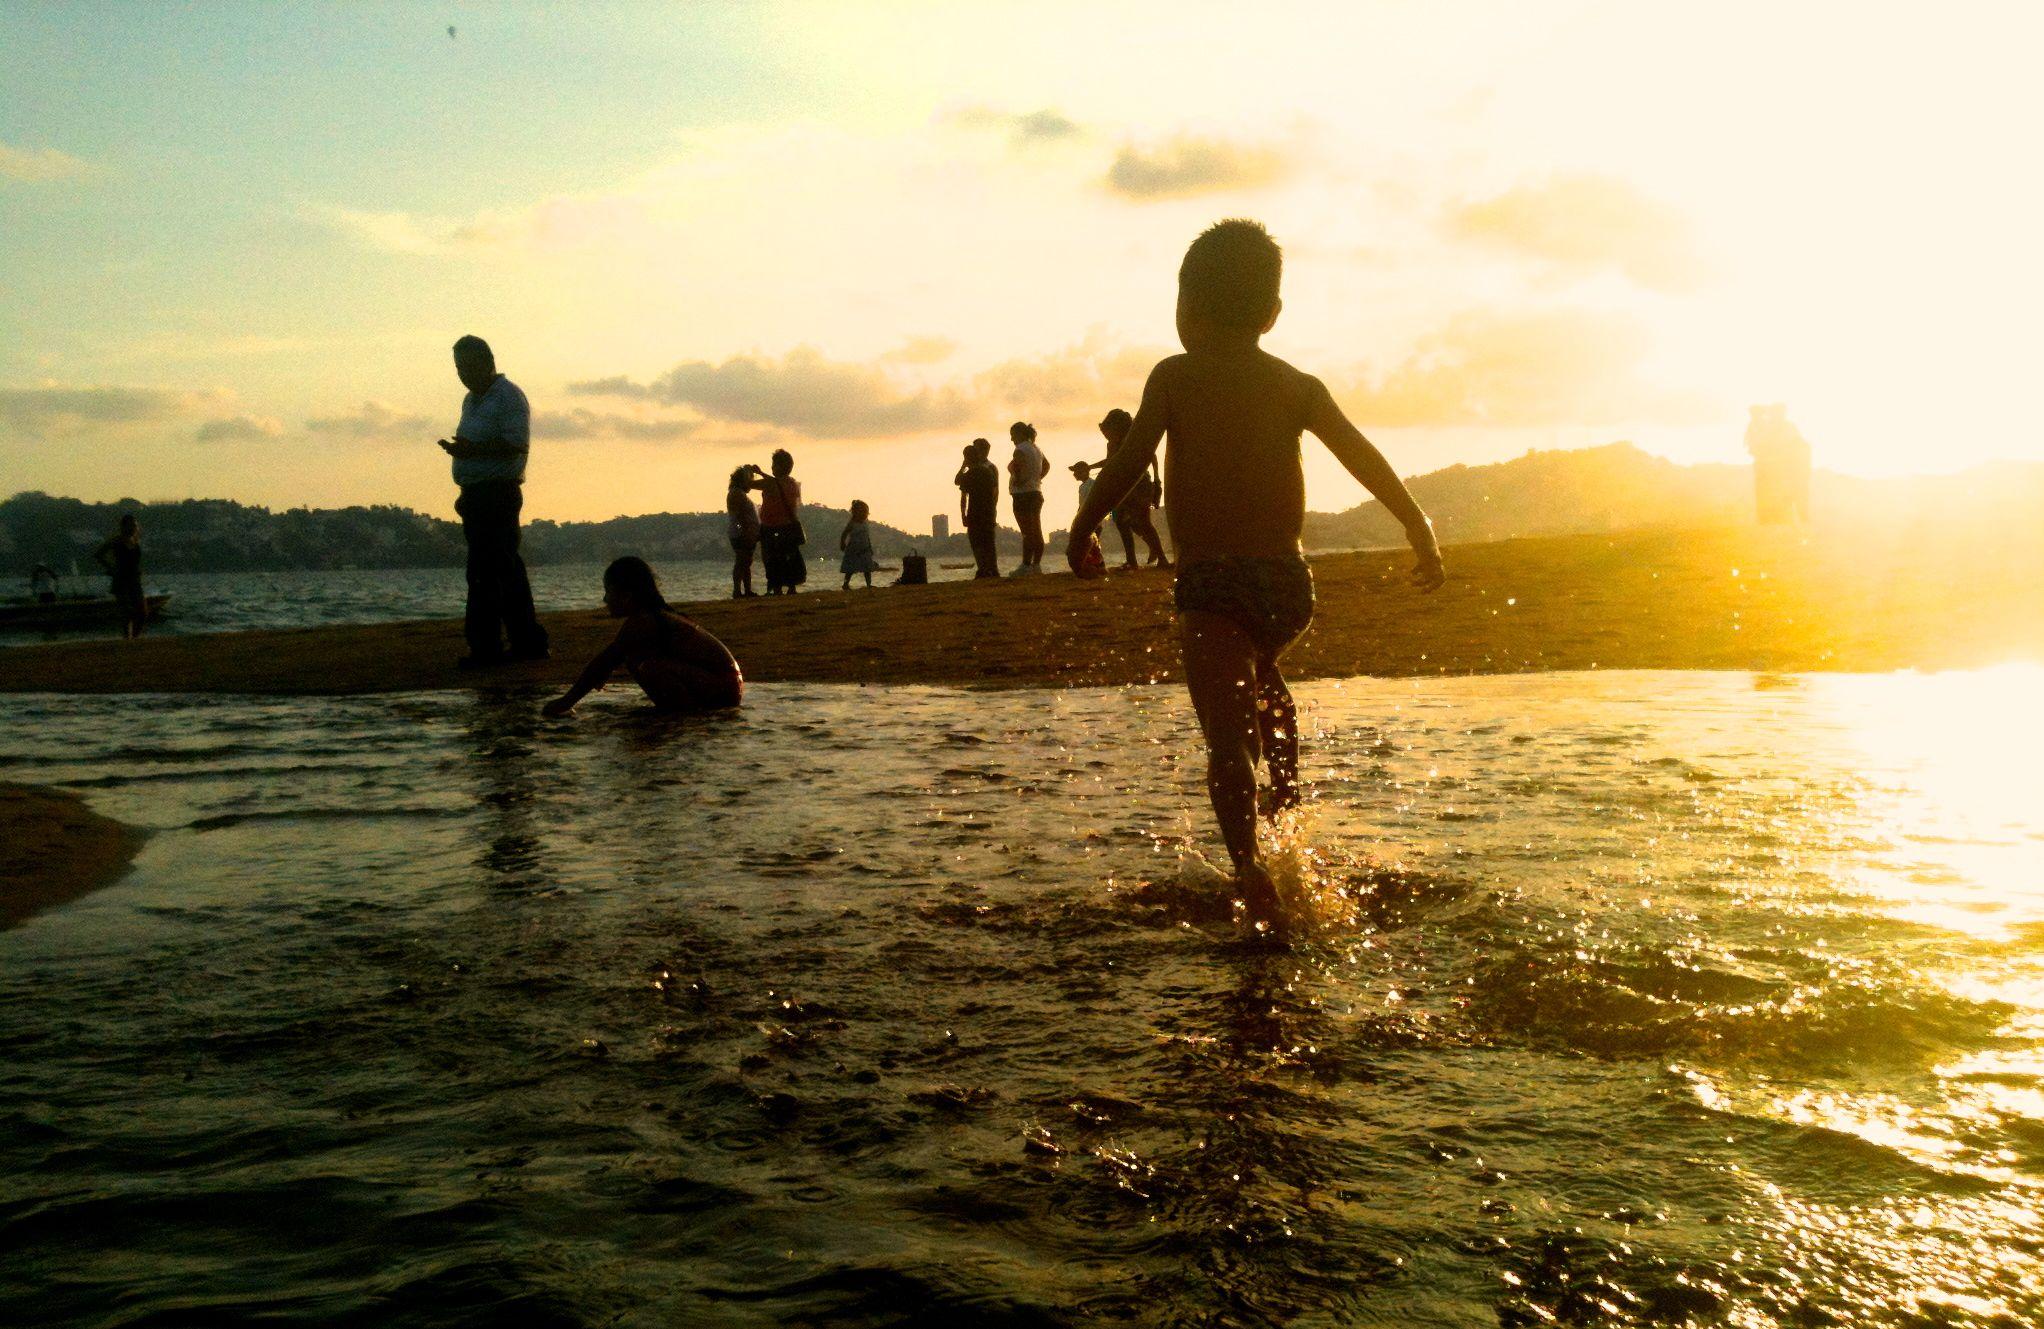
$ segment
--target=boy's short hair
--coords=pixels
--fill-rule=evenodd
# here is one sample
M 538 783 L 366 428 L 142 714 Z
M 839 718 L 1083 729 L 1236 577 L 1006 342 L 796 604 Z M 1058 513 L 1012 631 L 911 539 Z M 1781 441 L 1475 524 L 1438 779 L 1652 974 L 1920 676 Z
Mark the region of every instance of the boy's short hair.
M 784 449 L 777 449 L 771 454 L 770 462 L 776 474 L 792 471 L 794 460 L 791 453 Z
M 1125 427 L 1132 425 L 1134 417 L 1124 408 L 1117 407 L 1109 410 L 1100 422 L 1102 426 Z
M 1277 305 L 1282 267 L 1281 249 L 1259 222 L 1245 219 L 1228 219 L 1211 226 L 1191 243 L 1180 266 L 1179 281 L 1181 298 L 1192 312 L 1214 324 L 1232 328 L 1261 328 Z

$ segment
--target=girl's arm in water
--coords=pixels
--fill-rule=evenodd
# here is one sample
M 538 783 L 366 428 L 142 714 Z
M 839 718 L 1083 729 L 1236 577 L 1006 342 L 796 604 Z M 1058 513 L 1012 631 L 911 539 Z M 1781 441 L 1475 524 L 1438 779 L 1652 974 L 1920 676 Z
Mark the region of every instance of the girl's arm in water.
M 567 715 L 579 701 L 590 692 L 601 687 L 624 661 L 626 653 L 624 641 L 631 624 L 629 620 L 620 630 L 617 637 L 593 658 L 572 686 L 561 696 L 547 703 L 543 708 L 543 714 L 551 719 Z

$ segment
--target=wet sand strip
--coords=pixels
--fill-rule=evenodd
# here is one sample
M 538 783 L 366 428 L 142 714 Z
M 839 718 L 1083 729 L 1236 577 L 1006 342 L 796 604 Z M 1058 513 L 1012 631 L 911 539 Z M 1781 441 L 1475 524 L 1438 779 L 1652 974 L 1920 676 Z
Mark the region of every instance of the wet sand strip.
M 0 930 L 15 925 L 32 914 L 67 902 L 120 879 L 145 837 L 141 830 L 93 813 L 77 795 L 62 791 L 0 783 Z
M 1894 670 L 1968 667 L 2044 656 L 2044 533 L 1945 527 L 1784 530 L 1732 527 L 1529 538 L 1450 547 L 1448 585 L 1428 596 L 1405 585 L 1409 556 L 1391 551 L 1330 554 L 1312 559 L 1320 603 L 1314 627 L 1285 658 L 1288 677 L 1461 675 L 1572 669 Z M 1177 678 L 1168 571 L 1156 568 L 1083 583 L 1063 575 L 689 605 L 686 610 L 733 647 L 750 680 L 942 685 L 997 689 L 1120 685 Z M 480 687 L 533 689 L 565 685 L 614 628 L 596 609 L 547 615 L 554 658 L 470 675 L 453 668 L 464 647 L 456 620 L 10 647 L 0 651 L 0 691 L 334 695 Z

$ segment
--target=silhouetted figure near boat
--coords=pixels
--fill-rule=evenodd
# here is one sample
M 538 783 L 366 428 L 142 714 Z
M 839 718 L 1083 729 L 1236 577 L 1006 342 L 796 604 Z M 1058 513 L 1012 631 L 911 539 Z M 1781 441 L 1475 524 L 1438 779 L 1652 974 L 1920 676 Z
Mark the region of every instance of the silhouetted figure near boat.
M 1312 621 L 1313 582 L 1300 548 L 1305 499 L 1299 437 L 1309 429 L 1404 527 L 1417 557 L 1411 581 L 1428 591 L 1445 578 L 1431 524 L 1384 458 L 1346 418 L 1322 382 L 1263 351 L 1257 343 L 1278 317 L 1282 253 L 1259 223 L 1231 219 L 1197 237 L 1180 267 L 1177 328 L 1186 353 L 1165 359 L 1152 371 L 1126 441 L 1115 449 L 1072 525 L 1066 556 L 1076 572 L 1102 519 L 1144 475 L 1168 431 L 1167 485 L 1179 562 L 1175 593 L 1186 679 L 1207 746 L 1209 794 L 1252 921 L 1280 940 L 1288 929 L 1257 841 L 1257 762 L 1269 762 L 1271 814 L 1298 803 L 1298 738 L 1294 703 L 1280 671 L 1280 657 Z
M 1013 451 L 1008 466 L 1011 504 L 1022 538 L 1022 560 L 1014 575 L 1040 575 L 1045 546 L 1041 517 L 1044 498 L 1041 487 L 1050 470 L 1049 462 L 1036 443 L 1037 432 L 1032 424 L 1018 421 L 1011 425 L 1010 434 Z
M 1162 487 L 1154 463 L 1114 508 L 1112 516 L 1125 553 L 1124 571 L 1138 568 L 1135 544 L 1138 535 L 1144 541 L 1150 566 L 1171 566 L 1154 523 L 1154 508 L 1161 497 Z M 1132 418 L 1126 410 L 1114 407 L 1100 422 L 1098 427 L 1109 446 L 1109 454 L 1122 445 L 1129 432 Z
M 975 579 L 999 578 L 1000 574 L 997 560 L 996 521 L 999 492 L 999 472 L 990 460 L 990 444 L 985 438 L 976 438 L 964 450 L 964 463 L 953 480 L 961 492 L 961 517 L 976 563 Z
M 749 487 L 760 491 L 760 546 L 770 595 L 791 594 L 806 581 L 807 569 L 803 548 L 807 538 L 800 519 L 801 485 L 792 475 L 794 458 L 783 448 L 771 455 L 771 475 L 752 465 Z
M 58 576 L 54 569 L 45 564 L 39 563 L 32 568 L 30 576 L 31 594 L 37 603 L 43 605 L 55 604 L 58 598 Z
M 96 547 L 93 557 L 109 574 L 111 579 L 110 592 L 123 611 L 124 637 L 132 639 L 142 635 L 147 616 L 147 603 L 141 577 L 142 553 L 138 519 L 132 514 L 123 514 L 119 519 L 116 533 Z
M 547 658 L 548 634 L 537 621 L 527 573 L 521 557 L 519 519 L 530 437 L 530 408 L 524 393 L 497 370 L 492 350 L 482 338 L 468 334 L 452 347 L 458 377 L 467 389 L 456 435 L 438 442 L 453 460 L 451 474 L 460 491 L 456 504 L 467 549 L 467 597 L 464 627 L 469 653 L 457 663 L 464 668 L 487 667 L 515 661 Z
M 742 670 L 728 648 L 716 637 L 667 605 L 649 564 L 635 556 L 625 556 L 608 565 L 603 578 L 605 607 L 612 617 L 624 620 L 615 639 L 594 657 L 573 685 L 561 696 L 546 704 L 542 713 L 553 719 L 568 714 L 583 697 L 604 685 L 620 666 L 625 667 L 657 709 L 673 712 L 705 712 L 738 706 L 743 699 Z
M 863 500 L 854 500 L 850 508 L 849 518 L 840 535 L 842 589 L 850 590 L 852 575 L 863 574 L 865 586 L 871 589 L 873 572 L 877 569 L 871 538 L 869 505 Z
M 733 554 L 732 598 L 757 597 L 752 582 L 754 554 L 760 538 L 761 519 L 749 492 L 751 478 L 756 468 L 748 465 L 735 469 L 731 475 L 727 492 L 728 537 Z
M 1785 404 L 1751 406 L 1744 443 L 1753 461 L 1757 518 L 1761 524 L 1805 524 L 1809 521 L 1812 460 L 1810 447 L 1798 428 L 1787 419 Z

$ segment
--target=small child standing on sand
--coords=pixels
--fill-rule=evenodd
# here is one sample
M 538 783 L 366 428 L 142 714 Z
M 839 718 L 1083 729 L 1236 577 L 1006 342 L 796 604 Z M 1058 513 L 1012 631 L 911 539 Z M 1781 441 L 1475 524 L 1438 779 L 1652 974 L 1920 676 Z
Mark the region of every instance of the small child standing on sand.
M 621 664 L 626 667 L 659 711 L 702 712 L 739 706 L 744 684 L 738 663 L 721 640 L 667 606 L 649 564 L 633 555 L 615 560 L 604 573 L 604 605 L 612 617 L 624 620 L 615 639 L 596 655 L 568 691 L 544 706 L 543 714 L 552 719 L 567 715 L 586 694 L 603 686 Z
M 1257 762 L 1269 762 L 1272 812 L 1298 804 L 1298 743 L 1294 704 L 1279 668 L 1280 655 L 1308 628 L 1313 612 L 1313 583 L 1300 547 L 1305 505 L 1300 436 L 1310 430 L 1402 525 L 1417 556 L 1411 582 L 1425 591 L 1441 586 L 1445 576 L 1431 524 L 1382 455 L 1348 420 L 1322 382 L 1260 349 L 1259 341 L 1278 318 L 1282 252 L 1259 223 L 1229 219 L 1206 230 L 1189 247 L 1180 269 L 1176 323 L 1185 353 L 1162 360 L 1149 375 L 1139 410 L 1122 445 L 1113 450 L 1070 528 L 1067 558 L 1078 571 L 1101 522 L 1146 471 L 1167 432 L 1166 485 L 1179 561 L 1175 591 L 1186 680 L 1208 751 L 1207 788 L 1251 919 L 1266 934 L 1283 941 L 1288 929 L 1257 841 Z
M 848 521 L 840 535 L 842 589 L 849 590 L 854 573 L 863 573 L 866 587 L 871 589 L 873 572 L 877 566 L 873 553 L 869 524 L 870 508 L 864 500 L 853 500 Z

